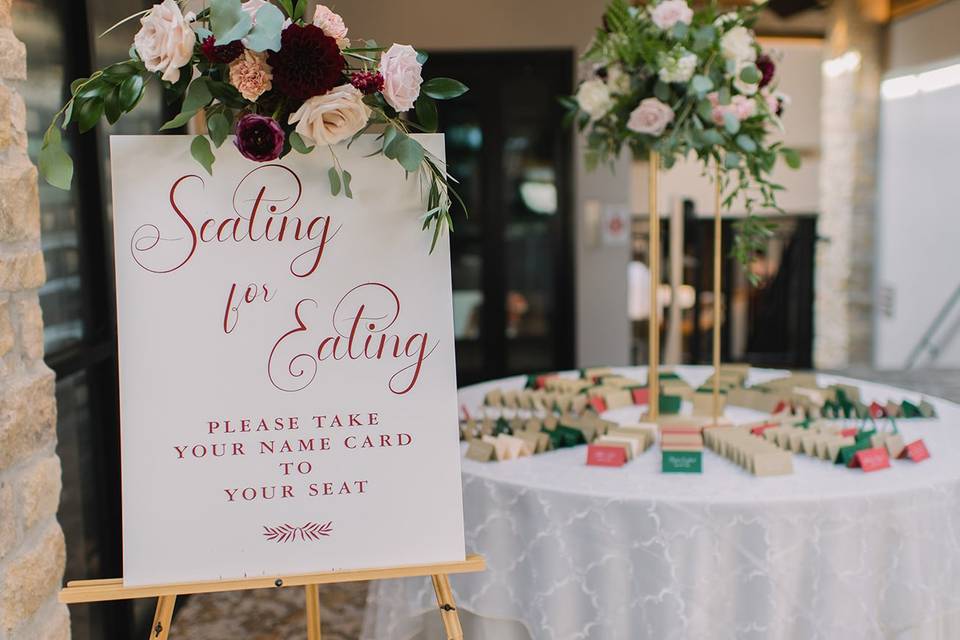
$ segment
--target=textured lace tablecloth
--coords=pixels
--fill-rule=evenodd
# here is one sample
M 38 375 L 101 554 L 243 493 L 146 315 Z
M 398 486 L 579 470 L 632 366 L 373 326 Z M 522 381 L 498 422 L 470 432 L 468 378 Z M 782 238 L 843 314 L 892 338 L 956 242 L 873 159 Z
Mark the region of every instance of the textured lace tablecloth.
M 501 463 L 462 462 L 467 550 L 485 555 L 489 568 L 485 573 L 451 577 L 458 606 L 484 618 L 519 621 L 534 640 L 668 638 L 792 639 L 837 638 L 960 638 L 960 405 L 932 398 L 940 419 L 899 421 L 907 441 L 922 436 L 933 456 L 920 464 L 894 460 L 893 468 L 869 474 L 794 455 L 794 475 L 758 479 L 711 452 L 705 450 L 702 475 L 660 474 L 657 448 L 619 469 L 586 467 L 584 446 Z M 408 638 L 416 635 L 437 604 L 427 579 L 405 579 L 372 584 L 363 638 Z M 841 382 L 859 385 L 866 399 L 920 400 L 918 393 L 834 376 L 820 376 L 820 383 Z M 519 377 L 463 388 L 459 397 L 466 407 L 478 407 L 491 387 L 523 386 Z M 707 367 L 681 367 L 677 372 L 697 386 L 711 373 Z M 639 407 L 629 407 L 606 415 L 621 422 L 639 420 Z M 726 413 L 737 422 L 758 415 L 733 406 Z M 752 383 L 779 376 L 783 372 L 753 371 Z M 618 369 L 642 380 L 643 369 Z

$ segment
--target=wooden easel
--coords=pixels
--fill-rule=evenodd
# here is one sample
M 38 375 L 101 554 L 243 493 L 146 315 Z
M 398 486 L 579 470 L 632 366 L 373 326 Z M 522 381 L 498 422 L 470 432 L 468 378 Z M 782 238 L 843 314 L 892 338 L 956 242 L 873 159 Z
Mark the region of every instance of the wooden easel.
M 150 640 L 168 640 L 172 617 L 177 596 L 182 595 L 268 588 L 303 586 L 305 590 L 308 640 L 321 640 L 321 625 L 318 585 L 326 584 L 408 577 L 431 576 L 447 638 L 451 640 L 463 640 L 463 634 L 449 581 L 449 574 L 476 572 L 486 569 L 484 558 L 478 555 L 470 555 L 464 561 L 438 564 L 344 571 L 277 577 L 266 577 L 219 581 L 182 583 L 156 586 L 125 587 L 121 578 L 111 579 L 70 581 L 59 593 L 59 602 L 67 604 L 88 603 L 154 597 L 158 598 L 157 608 L 149 636 Z

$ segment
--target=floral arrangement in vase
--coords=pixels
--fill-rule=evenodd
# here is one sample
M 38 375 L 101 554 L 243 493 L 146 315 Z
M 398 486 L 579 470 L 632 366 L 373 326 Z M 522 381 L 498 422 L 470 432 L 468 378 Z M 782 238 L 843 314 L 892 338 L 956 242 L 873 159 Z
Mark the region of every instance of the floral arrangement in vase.
M 450 78 L 423 79 L 422 68 L 428 56 L 409 45 L 394 44 L 387 49 L 370 40 L 351 41 L 342 17 L 324 5 L 318 5 L 311 20 L 305 19 L 307 0 L 212 0 L 200 13 L 185 12 L 175 0 L 164 1 L 117 24 L 139 17 L 140 25 L 127 59 L 71 83 L 71 98 L 55 116 L 44 136 L 39 156 L 39 172 L 50 184 L 67 190 L 72 180 L 73 162 L 63 147 L 60 130 L 74 123 L 82 133 L 92 129 L 104 116 L 111 125 L 137 106 L 150 82 L 157 81 L 170 103 L 183 100 L 180 113 L 162 126 L 160 130 L 177 129 L 202 114 L 208 134 L 195 136 L 191 144 L 191 155 L 212 175 L 215 156 L 211 145 L 221 147 L 232 133 L 237 151 L 254 162 L 271 162 L 293 151 L 306 154 L 318 146 L 328 147 L 334 161 L 329 176 L 331 194 L 352 197 L 351 175 L 337 160 L 335 145 L 351 142 L 374 126 L 378 132 L 379 153 L 397 162 L 407 174 L 418 175 L 425 199 L 424 229 L 434 228 L 433 245 L 444 228 L 453 229 L 450 213 L 453 198 L 459 200 L 443 162 L 410 136 L 410 132 L 436 132 L 438 124 L 437 101 L 455 98 L 468 91 L 466 86 Z
M 777 210 L 776 193 L 783 188 L 769 179 L 779 155 L 792 168 L 800 167 L 798 152 L 770 140 L 772 132 L 782 128 L 780 117 L 789 99 L 776 90 L 776 64 L 771 54 L 761 49 L 751 29 L 763 5 L 756 4 L 723 13 L 714 1 L 694 10 L 683 0 L 662 0 L 636 6 L 625 0 L 611 0 L 603 17 L 603 22 L 582 60 L 592 65 L 591 76 L 581 83 L 575 96 L 562 99 L 569 108 L 568 118 L 587 134 L 586 164 L 590 169 L 602 162 L 612 162 L 626 146 L 638 160 L 656 151 L 667 169 L 679 159 L 694 154 L 705 167 L 722 167 L 725 209 L 742 194 L 749 214 L 757 204 Z M 745 265 L 772 232 L 772 224 L 750 214 L 740 222 L 733 253 Z

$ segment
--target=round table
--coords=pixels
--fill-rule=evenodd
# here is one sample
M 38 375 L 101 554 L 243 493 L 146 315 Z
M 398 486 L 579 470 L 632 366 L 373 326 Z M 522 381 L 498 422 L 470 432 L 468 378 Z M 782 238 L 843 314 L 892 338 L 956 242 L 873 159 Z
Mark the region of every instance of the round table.
M 793 475 L 758 478 L 710 451 L 704 451 L 703 474 L 662 474 L 658 447 L 620 468 L 586 467 L 586 446 L 562 449 L 519 460 L 484 463 L 464 459 L 462 469 L 467 550 L 485 555 L 489 569 L 483 573 L 451 577 L 456 600 L 477 638 L 529 637 L 536 640 L 714 638 L 747 639 L 960 638 L 960 405 L 930 397 L 939 418 L 897 421 L 907 442 L 922 436 L 932 456 L 924 462 L 891 461 L 892 468 L 869 474 L 795 454 Z M 370 590 L 363 638 L 400 638 L 434 633 L 440 627 L 432 587 L 423 578 L 376 582 Z M 921 394 L 844 377 L 819 375 L 819 384 L 844 383 L 859 386 L 864 399 L 919 401 Z M 515 377 L 466 387 L 459 392 L 462 405 L 476 409 L 490 388 L 522 388 L 526 377 Z M 696 388 L 712 373 L 709 367 L 677 367 L 675 372 Z M 627 407 L 603 415 L 618 422 L 638 422 L 641 407 Z M 759 413 L 729 406 L 726 413 L 735 422 L 755 419 Z M 783 371 L 753 369 L 750 384 L 786 375 Z M 644 368 L 615 369 L 616 373 L 645 380 Z

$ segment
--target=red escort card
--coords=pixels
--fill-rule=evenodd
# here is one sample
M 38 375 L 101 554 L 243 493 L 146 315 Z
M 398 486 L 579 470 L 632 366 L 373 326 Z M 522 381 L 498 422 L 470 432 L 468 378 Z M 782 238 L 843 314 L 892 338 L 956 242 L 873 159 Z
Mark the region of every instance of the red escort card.
M 881 418 L 886 416 L 886 411 L 884 407 L 875 401 L 870 404 L 869 411 L 870 415 L 874 418 Z
M 602 396 L 596 395 L 590 397 L 589 402 L 590 406 L 599 414 L 605 412 L 607 409 L 606 401 Z
M 636 388 L 632 390 L 632 400 L 635 405 L 644 405 L 649 404 L 649 387 L 643 387 L 641 388 Z
M 841 437 L 852 437 L 856 436 L 859 431 L 858 427 L 853 427 L 849 428 L 841 429 L 840 433 Z
M 877 470 L 890 467 L 888 451 L 884 448 L 878 447 L 858 451 L 850 463 L 849 467 L 860 467 L 866 472 L 876 471 Z
M 780 423 L 775 422 L 771 422 L 756 426 L 751 429 L 751 434 L 758 436 L 762 436 L 764 431 L 771 428 L 779 426 Z
M 904 452 L 899 456 L 902 458 L 907 458 L 915 462 L 919 462 L 930 457 L 930 455 L 922 439 L 919 439 L 905 446 Z
M 587 465 L 598 466 L 621 467 L 626 463 L 626 449 L 621 446 L 613 446 L 594 444 L 588 445 Z

